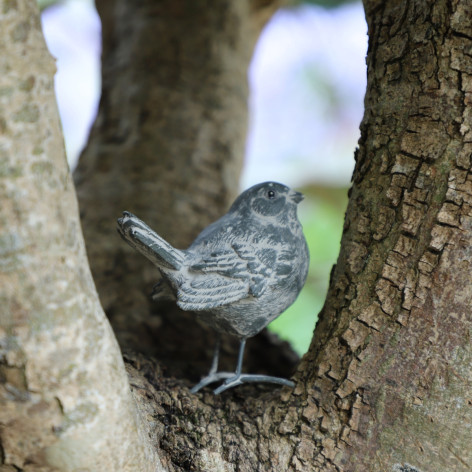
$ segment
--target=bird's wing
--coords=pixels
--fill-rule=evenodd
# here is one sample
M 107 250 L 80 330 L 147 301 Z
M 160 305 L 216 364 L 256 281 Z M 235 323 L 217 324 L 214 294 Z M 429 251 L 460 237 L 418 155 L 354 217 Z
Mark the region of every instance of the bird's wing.
M 246 263 L 250 281 L 250 294 L 257 298 L 262 296 L 269 285 L 279 285 L 283 284 L 285 279 L 293 276 L 293 271 L 297 269 L 293 263 L 295 256 L 295 251 L 291 248 L 287 249 L 276 245 L 270 246 L 263 245 L 256 248 L 250 244 L 237 245 L 239 246 L 234 245 L 233 248 Z
M 203 255 L 196 260 L 189 267 L 186 275 L 178 285 L 177 295 L 178 305 L 185 310 L 206 310 L 236 302 L 248 296 L 250 281 L 248 275 L 246 261 L 242 260 L 233 249 L 227 249 L 214 252 Z
M 211 252 L 200 257 L 189 266 L 190 271 L 205 273 L 206 274 L 218 274 L 228 277 L 243 278 L 247 276 L 247 260 L 241 257 L 238 251 L 237 251 L 232 247 L 229 249 Z
M 185 310 L 208 310 L 220 306 L 226 305 L 251 296 L 258 298 L 263 295 L 269 284 L 273 284 L 275 280 L 288 276 L 293 270 L 289 255 L 275 248 L 260 247 L 256 248 L 251 244 L 233 244 L 230 249 L 222 251 L 210 253 L 201 257 L 189 266 L 188 276 L 184 278 L 179 285 L 177 297 L 179 306 Z
M 213 274 L 202 277 L 186 278 L 184 282 L 180 285 L 177 291 L 177 303 L 183 310 L 192 311 L 199 311 L 210 310 L 217 307 L 233 303 L 247 297 L 249 292 L 249 286 L 248 282 L 241 279 L 234 279 L 216 274 Z

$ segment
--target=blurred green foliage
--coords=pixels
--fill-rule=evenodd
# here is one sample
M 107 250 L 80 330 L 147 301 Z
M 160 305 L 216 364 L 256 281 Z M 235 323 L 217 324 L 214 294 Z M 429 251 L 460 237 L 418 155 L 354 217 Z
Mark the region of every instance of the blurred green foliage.
M 304 229 L 310 252 L 310 268 L 306 284 L 296 301 L 286 312 L 270 324 L 269 329 L 277 334 L 283 339 L 290 342 L 292 346 L 300 356 L 308 350 L 319 312 L 322 308 L 328 287 L 330 271 L 338 256 L 345 210 L 347 205 L 347 188 L 312 185 L 302 189 L 305 199 L 299 208 L 299 217 Z
M 47 8 L 51 6 L 56 4 L 63 3 L 63 1 L 61 0 L 37 0 L 37 3 L 41 12 L 45 10 Z

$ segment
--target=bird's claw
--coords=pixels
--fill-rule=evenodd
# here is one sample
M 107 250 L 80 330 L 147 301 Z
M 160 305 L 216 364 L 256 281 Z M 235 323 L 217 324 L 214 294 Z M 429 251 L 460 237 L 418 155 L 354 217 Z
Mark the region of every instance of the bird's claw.
M 208 375 L 204 378 L 196 385 L 191 389 L 191 393 L 196 393 L 207 385 L 221 380 L 226 379 L 224 383 L 214 390 L 214 394 L 217 395 L 229 389 L 245 383 L 257 382 L 270 383 L 291 387 L 293 388 L 295 384 L 293 381 L 283 378 L 264 375 L 248 374 L 237 374 L 225 372 L 221 372 Z
M 239 374 L 229 378 L 224 382 L 221 386 L 214 390 L 214 394 L 217 395 L 231 388 L 235 387 L 244 383 L 259 382 L 266 383 L 270 383 L 287 386 L 292 388 L 296 385 L 293 381 L 283 378 L 264 375 L 250 374 Z
M 205 377 L 189 391 L 192 393 L 196 393 L 203 388 L 208 385 L 215 382 L 233 377 L 234 377 L 234 373 L 232 372 L 220 372 L 218 373 L 214 372 L 216 373 L 211 373 Z

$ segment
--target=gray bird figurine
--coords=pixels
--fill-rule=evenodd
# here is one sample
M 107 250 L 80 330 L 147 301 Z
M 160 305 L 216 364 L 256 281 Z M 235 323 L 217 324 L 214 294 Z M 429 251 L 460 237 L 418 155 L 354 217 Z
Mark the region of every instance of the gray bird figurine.
M 156 265 L 162 276 L 161 281 L 154 287 L 153 298 L 157 300 L 173 299 L 182 310 L 195 312 L 199 319 L 220 333 L 227 333 L 240 339 L 240 349 L 235 373 L 218 372 L 219 348 L 219 336 L 216 346 L 210 373 L 191 389 L 193 394 L 207 385 L 222 380 L 226 381 L 213 392 L 218 394 L 228 389 L 246 382 L 269 382 L 293 387 L 294 383 L 287 379 L 263 375 L 242 374 L 242 364 L 246 340 L 258 333 L 295 301 L 306 280 L 309 262 L 309 254 L 302 228 L 297 216 L 297 205 L 304 199 L 302 194 L 276 182 L 266 182 L 254 186 L 242 193 L 234 202 L 226 214 L 203 230 L 187 250 L 180 250 L 173 247 L 133 214 L 124 211 L 122 218 L 118 219 L 118 231 L 125 241 L 140 252 Z

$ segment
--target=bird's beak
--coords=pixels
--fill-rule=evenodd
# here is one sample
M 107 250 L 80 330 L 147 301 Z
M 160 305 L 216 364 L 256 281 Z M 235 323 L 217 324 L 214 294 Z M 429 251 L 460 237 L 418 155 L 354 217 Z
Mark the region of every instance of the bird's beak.
M 304 196 L 302 193 L 291 190 L 289 194 L 290 199 L 297 204 L 301 202 L 304 198 Z

